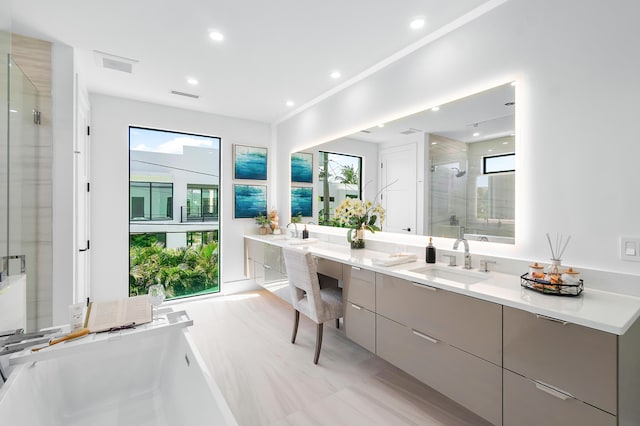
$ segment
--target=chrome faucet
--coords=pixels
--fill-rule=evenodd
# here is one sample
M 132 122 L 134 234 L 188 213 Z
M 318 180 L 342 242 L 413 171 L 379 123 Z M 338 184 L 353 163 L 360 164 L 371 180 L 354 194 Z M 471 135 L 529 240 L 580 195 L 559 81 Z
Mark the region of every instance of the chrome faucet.
M 469 247 L 467 239 L 463 238 L 460 238 L 455 241 L 453 246 L 453 250 L 457 250 L 460 242 L 463 242 L 464 246 L 464 269 L 472 269 L 471 266 L 471 256 L 469 252 Z
M 290 231 L 290 236 L 293 238 L 299 238 L 299 232 L 298 234 L 297 224 L 294 222 L 290 222 L 286 227 L 287 230 L 289 227 L 289 225 L 293 225 L 294 226 L 294 230 Z

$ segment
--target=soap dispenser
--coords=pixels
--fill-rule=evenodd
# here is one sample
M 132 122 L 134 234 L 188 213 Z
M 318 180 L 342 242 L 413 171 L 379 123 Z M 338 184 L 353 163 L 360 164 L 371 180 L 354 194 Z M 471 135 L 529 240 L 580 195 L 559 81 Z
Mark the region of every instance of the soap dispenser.
M 304 228 L 302 232 L 302 239 L 308 239 L 309 237 L 309 233 L 307 229 L 306 225 L 304 225 Z
M 426 263 L 436 263 L 436 250 L 432 243 L 432 239 L 430 236 L 428 245 L 426 248 L 426 255 L 425 257 Z

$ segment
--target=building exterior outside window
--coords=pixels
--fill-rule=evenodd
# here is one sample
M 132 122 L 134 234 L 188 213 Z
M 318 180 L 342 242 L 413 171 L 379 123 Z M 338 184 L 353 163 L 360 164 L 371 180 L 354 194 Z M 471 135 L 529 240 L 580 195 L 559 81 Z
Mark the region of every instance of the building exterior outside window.
M 141 128 L 130 127 L 130 206 L 129 210 L 130 256 L 130 295 L 145 294 L 150 284 L 160 283 L 164 285 L 170 299 L 219 291 L 219 254 L 220 138 Z

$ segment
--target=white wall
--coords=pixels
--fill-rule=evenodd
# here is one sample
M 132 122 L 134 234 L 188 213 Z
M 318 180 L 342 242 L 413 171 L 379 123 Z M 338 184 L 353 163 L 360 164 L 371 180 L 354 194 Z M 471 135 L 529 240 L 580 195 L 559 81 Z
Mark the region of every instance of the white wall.
M 54 42 L 52 46 L 52 91 L 53 113 L 52 122 L 53 130 L 52 157 L 52 253 L 53 258 L 52 267 L 52 325 L 68 323 L 68 305 L 73 304 L 74 266 L 74 224 L 75 216 L 73 200 L 74 186 L 73 178 L 74 142 L 75 127 L 74 122 L 75 93 L 74 74 L 74 53 L 71 47 Z
M 243 257 L 243 233 L 255 228 L 254 219 L 234 220 L 232 209 L 232 144 L 259 146 L 268 146 L 271 139 L 271 128 L 266 124 L 117 98 L 92 93 L 91 97 L 92 119 L 92 147 L 91 172 L 92 176 L 91 237 L 92 260 L 91 267 L 91 295 L 94 300 L 103 300 L 128 296 L 128 177 L 129 173 L 128 132 L 129 125 L 222 137 L 222 148 L 221 169 L 223 179 L 221 197 L 221 263 L 222 291 L 229 291 L 233 285 L 232 281 L 244 279 Z
M 564 258 L 572 265 L 640 275 L 640 264 L 619 259 L 619 239 L 621 234 L 640 235 L 640 205 L 637 164 L 640 154 L 636 125 L 637 101 L 640 97 L 640 56 L 638 52 L 640 4 L 637 0 L 602 1 L 586 0 L 509 0 L 489 13 L 422 48 L 324 101 L 277 125 L 278 168 L 285 169 L 290 152 L 323 142 L 494 86 L 516 79 L 518 83 L 516 98 L 517 154 L 516 245 L 495 247 L 472 243 L 472 251 L 524 259 L 547 260 L 550 256 L 545 236 L 547 232 L 573 236 Z M 279 202 L 285 206 L 287 181 L 278 181 Z

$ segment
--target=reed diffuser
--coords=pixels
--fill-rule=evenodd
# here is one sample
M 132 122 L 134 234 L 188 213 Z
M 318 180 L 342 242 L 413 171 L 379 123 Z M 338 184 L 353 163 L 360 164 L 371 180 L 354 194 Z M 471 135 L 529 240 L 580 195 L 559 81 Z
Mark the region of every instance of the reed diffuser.
M 546 272 L 555 275 L 559 275 L 559 269 L 561 265 L 561 260 L 563 253 L 564 253 L 571 238 L 571 236 L 567 237 L 566 242 L 563 237 L 563 236 L 558 233 L 557 232 L 554 245 L 548 232 L 546 235 L 549 245 L 551 253 L 551 264 Z

